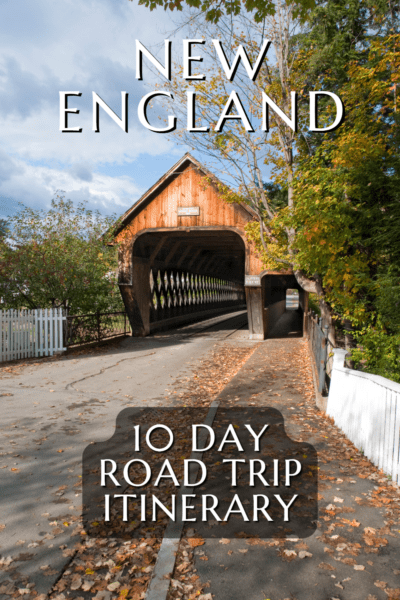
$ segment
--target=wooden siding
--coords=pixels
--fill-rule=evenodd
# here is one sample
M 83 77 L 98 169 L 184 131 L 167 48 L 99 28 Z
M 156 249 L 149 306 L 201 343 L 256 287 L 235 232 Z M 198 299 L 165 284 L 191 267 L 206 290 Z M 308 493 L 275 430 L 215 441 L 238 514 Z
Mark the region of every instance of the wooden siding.
M 246 208 L 237 204 L 230 204 L 221 199 L 214 185 L 206 183 L 204 175 L 193 163 L 189 163 L 183 171 L 164 185 L 162 180 L 158 189 L 133 207 L 122 229 L 117 236 L 116 241 L 127 241 L 136 239 L 138 235 L 147 230 L 156 230 L 189 228 L 194 235 L 196 228 L 206 228 L 229 229 L 236 231 L 242 238 L 248 251 L 246 263 L 246 274 L 260 274 L 263 270 L 262 263 L 249 246 L 245 236 L 245 225 L 254 218 Z M 200 212 L 199 216 L 178 216 L 177 211 L 178 207 L 200 207 Z

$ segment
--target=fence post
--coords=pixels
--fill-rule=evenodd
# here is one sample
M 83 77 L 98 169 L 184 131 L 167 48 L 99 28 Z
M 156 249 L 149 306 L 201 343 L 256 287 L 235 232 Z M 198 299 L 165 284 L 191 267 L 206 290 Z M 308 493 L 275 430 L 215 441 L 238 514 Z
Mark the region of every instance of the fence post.
M 326 375 L 326 371 L 327 349 L 327 343 L 329 327 L 326 324 L 323 328 L 323 336 L 321 340 L 321 349 L 319 369 L 319 393 L 322 393 L 324 387 Z
M 96 313 L 97 324 L 97 328 L 98 342 L 102 341 L 101 340 L 101 328 L 100 317 L 100 313 L 98 310 Z
M 63 347 L 68 347 L 69 333 L 69 329 L 68 331 L 69 325 L 69 321 L 68 316 L 69 316 L 68 312 L 68 308 L 66 308 L 65 311 L 65 321 L 63 321 L 62 328 L 63 343 Z

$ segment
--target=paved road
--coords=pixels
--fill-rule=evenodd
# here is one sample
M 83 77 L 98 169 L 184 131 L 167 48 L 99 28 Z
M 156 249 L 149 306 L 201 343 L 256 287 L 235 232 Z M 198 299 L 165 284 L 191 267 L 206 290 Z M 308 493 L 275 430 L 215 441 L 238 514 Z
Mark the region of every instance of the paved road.
M 167 404 L 175 382 L 191 374 L 193 369 L 218 341 L 223 340 L 246 345 L 255 344 L 248 339 L 246 312 L 241 312 L 227 317 L 218 317 L 205 322 L 143 339 L 130 338 L 106 352 L 64 357 L 51 362 L 29 363 L 18 375 L 4 374 L 0 380 L 1 414 L 0 470 L 1 476 L 0 553 L 7 566 L 7 556 L 12 558 L 7 572 L 0 574 L 0 584 L 12 576 L 27 575 L 39 593 L 47 593 L 68 561 L 68 550 L 77 540 L 74 523 L 80 514 L 81 496 L 79 491 L 82 453 L 88 443 L 107 439 L 112 435 L 117 414 L 127 406 Z M 39 568 L 50 564 L 52 569 L 45 572 Z M 60 532 L 58 526 L 60 522 L 67 523 Z M 10 598 L 0 593 L 0 598 Z M 10 571 L 14 564 L 16 571 Z
M 80 515 L 81 496 L 79 491 L 82 452 L 88 443 L 107 439 L 113 433 L 116 415 L 126 406 L 163 405 L 173 402 L 169 394 L 196 370 L 201 360 L 210 355 L 215 344 L 232 342 L 234 346 L 254 347 L 246 332 L 246 317 L 243 313 L 228 318 L 220 317 L 207 322 L 144 339 L 129 339 L 106 352 L 27 365 L 17 376 L 3 376 L 0 382 L 2 406 L 1 421 L 2 442 L 0 449 L 1 496 L 0 539 L 0 560 L 7 569 L 2 580 L 27 575 L 39 593 L 47 593 L 70 559 L 68 553 L 80 536 L 75 524 Z M 294 541 L 272 540 L 253 545 L 244 539 L 232 540 L 227 544 L 210 539 L 196 550 L 195 567 L 202 583 L 210 582 L 204 593 L 211 592 L 216 600 L 287 600 L 379 600 L 400 598 L 399 564 L 400 544 L 400 496 L 327 419 L 315 409 L 305 342 L 299 338 L 299 321 L 296 311 L 288 311 L 279 319 L 271 339 L 260 345 L 219 396 L 219 401 L 272 406 L 282 411 L 290 438 L 313 443 L 318 450 L 320 465 L 320 514 L 318 530 L 309 539 Z M 9 600 L 8 592 L 2 593 L 0 584 L 0 600 Z M 287 331 L 291 339 L 281 339 Z M 51 563 L 51 569 L 39 569 Z M 82 590 L 75 593 L 82 598 Z

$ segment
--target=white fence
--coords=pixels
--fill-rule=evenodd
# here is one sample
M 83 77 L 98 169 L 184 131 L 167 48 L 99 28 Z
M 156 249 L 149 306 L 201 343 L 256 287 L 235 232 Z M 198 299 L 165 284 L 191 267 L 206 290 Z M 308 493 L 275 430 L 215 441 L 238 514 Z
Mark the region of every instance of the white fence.
M 380 469 L 391 476 L 392 480 L 400 486 L 400 452 L 399 443 L 400 421 L 400 384 L 391 381 L 383 377 L 344 368 L 345 350 L 335 349 L 329 394 L 327 406 L 327 414 L 333 418 L 335 422 L 358 449 Z
M 1 339 L 0 362 L 30 357 L 51 356 L 57 352 L 64 351 L 63 342 L 63 323 L 66 319 L 62 309 L 38 309 L 34 310 L 0 310 L 0 329 Z

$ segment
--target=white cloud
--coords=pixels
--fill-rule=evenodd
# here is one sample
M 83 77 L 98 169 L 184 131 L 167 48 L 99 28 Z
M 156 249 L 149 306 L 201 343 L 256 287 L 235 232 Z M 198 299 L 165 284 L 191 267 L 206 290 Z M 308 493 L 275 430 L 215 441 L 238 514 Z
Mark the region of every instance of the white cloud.
M 161 11 L 152 12 L 127 0 L 64 0 L 58 4 L 50 0 L 38 0 L 33 4 L 28 0 L 5 0 L 0 7 L 0 196 L 14 198 L 33 206 L 42 206 L 50 201 L 54 189 L 65 189 L 71 199 L 88 199 L 91 205 L 100 207 L 108 212 L 125 210 L 153 181 L 143 182 L 144 161 L 150 164 L 152 160 L 167 154 L 182 154 L 164 136 L 149 132 L 137 122 L 136 109 L 139 100 L 148 90 L 135 76 L 135 38 L 150 47 L 164 39 L 163 27 L 171 29 L 168 13 Z M 124 133 L 105 113 L 101 112 L 101 133 L 92 132 L 91 91 L 96 91 L 117 113 L 121 113 L 121 91 L 129 92 L 130 125 L 128 134 Z M 59 131 L 59 91 L 78 90 L 84 92 L 82 98 L 70 98 L 69 106 L 80 106 L 81 114 L 70 116 L 70 126 L 83 126 L 83 134 L 64 134 Z
M 45 208 L 50 205 L 50 201 L 58 190 L 64 191 L 67 198 L 76 202 L 87 201 L 89 207 L 108 214 L 115 212 L 119 214 L 125 211 L 141 194 L 144 190 L 138 187 L 133 178 L 126 176 L 114 177 L 100 173 L 92 173 L 89 166 L 81 165 L 81 171 L 79 175 L 79 166 L 69 170 L 29 165 L 18 159 L 10 159 L 10 176 L 0 184 L 0 199 L 17 198 L 30 207 Z M 3 200 L 0 204 L 0 210 L 3 214 L 7 206 L 14 210 L 15 204 Z M 86 177 L 81 175 L 86 173 Z

